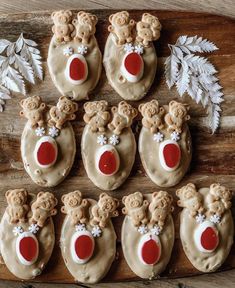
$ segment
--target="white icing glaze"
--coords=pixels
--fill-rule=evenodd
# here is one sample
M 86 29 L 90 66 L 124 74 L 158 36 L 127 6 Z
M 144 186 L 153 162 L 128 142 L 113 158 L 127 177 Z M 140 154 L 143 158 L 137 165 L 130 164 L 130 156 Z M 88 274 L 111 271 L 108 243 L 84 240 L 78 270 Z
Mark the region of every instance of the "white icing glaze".
M 206 253 L 210 253 L 214 251 L 217 248 L 218 244 L 217 244 L 215 248 L 211 250 L 208 250 L 203 247 L 201 243 L 201 236 L 203 232 L 204 232 L 207 227 L 211 227 L 216 233 L 218 238 L 218 231 L 215 226 L 214 224 L 209 221 L 204 221 L 203 223 L 199 224 L 199 225 L 195 230 L 194 234 L 194 238 L 195 244 L 199 251 Z
M 158 236 L 155 235 L 151 233 L 146 233 L 148 234 L 144 234 L 141 238 L 138 245 L 138 256 L 141 262 L 145 265 L 150 265 L 152 264 L 148 264 L 143 260 L 142 255 L 142 248 L 145 243 L 146 242 L 151 239 L 156 242 L 156 243 L 159 247 L 159 256 L 155 263 L 151 265 L 155 265 L 159 260 L 161 256 L 161 242 Z
M 36 162 L 39 167 L 44 168 L 48 168 L 54 165 L 57 159 L 58 151 L 57 142 L 50 136 L 44 136 L 38 140 L 35 147 L 34 153 L 34 157 Z M 37 152 L 40 147 L 42 143 L 44 143 L 45 142 L 49 142 L 54 147 L 56 155 L 55 154 L 55 158 L 54 161 L 47 165 L 43 165 L 38 161 Z
M 116 149 L 111 145 L 107 144 L 99 148 L 96 153 L 96 168 L 102 175 L 109 176 L 115 175 L 116 173 L 119 169 L 120 165 L 120 158 L 118 153 Z M 113 153 L 115 157 L 116 163 L 116 170 L 112 172 L 114 173 L 108 174 L 106 174 L 101 171 L 99 167 L 99 161 L 102 154 L 107 151 L 109 151 Z
M 127 80 L 128 81 L 132 83 L 136 83 L 143 77 L 144 69 L 144 65 L 143 58 L 139 55 L 142 65 L 141 63 L 141 68 L 140 72 L 136 75 L 131 74 L 126 68 L 124 62 L 125 64 L 126 57 L 130 54 L 135 52 L 131 52 L 126 54 L 125 54 L 124 58 L 123 58 L 120 70 L 121 70 L 121 73 Z
M 38 257 L 39 249 L 38 241 L 34 234 L 30 232 L 23 232 L 17 237 L 16 242 L 16 254 L 20 262 L 21 263 L 28 266 L 33 264 L 37 261 Z M 37 252 L 33 260 L 32 261 L 28 261 L 24 258 L 20 252 L 20 241 L 25 237 L 32 237 L 34 239 L 37 246 Z
M 163 152 L 165 146 L 169 144 L 173 144 L 177 146 L 181 152 L 180 147 L 177 142 L 176 142 L 172 140 L 166 140 L 162 142 L 161 142 L 159 146 L 159 158 L 161 166 L 167 171 L 173 171 L 177 169 L 180 163 L 180 160 L 178 163 L 175 167 L 169 167 L 166 163 Z M 181 156 L 180 157 L 181 159 Z
M 65 71 L 65 75 L 68 81 L 74 85 L 79 85 L 85 82 L 88 76 L 88 69 L 87 62 L 84 56 L 80 54 L 72 54 L 74 55 L 70 56 L 67 62 Z M 70 66 L 71 62 L 76 58 L 77 58 L 82 61 L 85 66 L 85 74 L 83 78 L 79 80 L 75 80 L 70 77 Z
M 92 235 L 89 231 L 85 230 L 86 231 L 78 231 L 74 233 L 71 239 L 70 248 L 70 250 L 73 261 L 79 264 L 83 264 L 88 262 L 91 257 L 92 257 L 95 245 L 95 243 L 94 239 Z M 75 250 L 75 243 L 78 237 L 82 236 L 83 235 L 89 236 L 93 244 L 93 248 L 90 257 L 89 257 L 85 259 L 80 259 L 77 254 Z

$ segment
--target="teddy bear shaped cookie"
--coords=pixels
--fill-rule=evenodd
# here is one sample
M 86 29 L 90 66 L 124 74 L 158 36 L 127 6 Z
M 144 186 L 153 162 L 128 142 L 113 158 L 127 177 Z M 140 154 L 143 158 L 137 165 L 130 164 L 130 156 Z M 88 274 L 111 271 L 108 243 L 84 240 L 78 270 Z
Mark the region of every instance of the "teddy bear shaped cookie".
M 45 104 L 39 96 L 32 96 L 21 101 L 20 104 L 23 109 L 20 113 L 20 115 L 25 117 L 28 121 L 25 126 L 21 139 L 21 154 L 25 169 L 35 183 L 41 186 L 50 187 L 58 185 L 68 174 L 72 166 L 76 151 L 76 146 L 74 133 L 70 121 L 76 118 L 76 112 L 78 109 L 78 104 L 64 96 L 60 97 L 56 106 L 50 106 Z
M 160 106 L 157 100 L 154 99 L 150 101 L 139 105 L 139 110 L 142 116 L 142 127 L 139 138 L 139 152 L 143 166 L 147 174 L 154 183 L 161 187 L 170 187 L 176 185 L 183 178 L 189 167 L 192 155 L 191 138 L 187 122 L 191 118 L 188 114 L 189 107 L 183 103 L 172 100 L 168 105 Z
M 84 104 L 85 113 L 83 118 L 86 124 L 82 134 L 81 149 L 84 166 L 88 176 L 96 186 L 104 190 L 113 190 L 120 186 L 123 183 L 130 173 L 135 159 L 136 145 L 134 136 L 132 132 L 131 127 L 133 120 L 137 115 L 138 111 L 125 101 L 121 101 L 117 106 L 113 106 L 110 110 L 107 101 L 102 100 L 100 101 L 88 102 Z
M 148 13 L 143 13 L 141 20 L 136 23 L 130 16 L 127 11 L 121 11 L 109 16 L 110 25 L 108 27 L 109 35 L 106 42 L 103 61 L 107 77 L 109 82 L 113 88 L 120 96 L 126 100 L 138 101 L 146 95 L 154 80 L 157 66 L 157 56 L 154 46 L 152 42 L 157 40 L 160 37 L 161 25 L 157 17 Z
M 8 190 L 5 194 L 7 202 L 7 207 L 0 223 L 0 252 L 5 264 L 12 274 L 21 279 L 32 279 L 41 274 L 43 269 L 49 260 L 55 243 L 54 226 L 51 216 L 56 215 L 57 211 L 55 207 L 57 204 L 57 200 L 53 194 L 49 192 L 39 192 L 36 196 L 32 194 L 28 194 L 27 190 L 23 188 L 18 188 L 16 189 Z
M 102 66 L 102 57 L 95 36 L 96 26 L 98 19 L 96 16 L 88 12 L 80 11 L 75 15 L 69 10 L 62 10 L 53 12 L 51 17 L 54 24 L 52 28 L 53 36 L 49 47 L 47 63 L 52 80 L 56 87 L 63 96 L 68 96 L 77 101 L 88 98 L 88 94 L 94 89 L 97 84 L 100 77 Z
M 234 230 L 233 218 L 230 209 L 231 207 L 232 193 L 228 188 L 218 183 L 211 184 L 209 188 L 202 188 L 198 190 L 194 184 L 190 183 L 176 191 L 176 195 L 180 198 L 177 203 L 183 209 L 180 215 L 180 237 L 184 251 L 189 260 L 196 269 L 203 272 L 211 272 L 217 270 L 223 263 L 227 257 L 233 244 Z
M 170 259 L 174 243 L 174 224 L 171 213 L 174 210 L 173 205 L 173 198 L 167 191 L 158 191 L 151 194 L 143 194 L 140 192 L 136 192 L 123 197 L 122 201 L 124 205 L 122 212 L 126 216 L 122 225 L 122 236 L 121 234 L 122 247 L 125 259 L 133 272 L 138 276 L 145 279 L 153 279 L 159 277 L 159 274 L 164 271 Z
M 111 220 L 112 217 L 118 216 L 118 211 L 119 201 L 104 192 L 100 194 L 98 201 L 88 198 L 84 199 L 82 193 L 77 190 L 62 196 L 62 201 L 64 205 L 61 209 L 62 212 L 66 214 L 61 231 L 60 245 L 63 258 L 66 265 L 70 273 L 78 282 L 91 284 L 99 282 L 106 274 L 109 270 L 111 265 L 115 258 L 116 250 L 116 235 Z M 85 269 L 86 273 L 82 273 Z

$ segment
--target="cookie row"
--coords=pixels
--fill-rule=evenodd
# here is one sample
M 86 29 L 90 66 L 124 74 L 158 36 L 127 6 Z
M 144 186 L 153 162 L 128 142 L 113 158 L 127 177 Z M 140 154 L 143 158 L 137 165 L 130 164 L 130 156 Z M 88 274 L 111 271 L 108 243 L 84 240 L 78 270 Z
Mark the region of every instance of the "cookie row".
M 157 17 L 148 13 L 143 14 L 141 20 L 136 23 L 130 16 L 127 11 L 123 11 L 110 15 L 108 30 L 110 33 L 107 39 L 103 58 L 103 62 L 108 80 L 113 88 L 120 96 L 126 100 L 140 100 L 147 92 L 151 86 L 155 77 L 157 65 L 157 55 L 152 41 L 158 40 L 160 36 L 161 25 Z M 75 100 L 87 99 L 89 94 L 96 86 L 100 77 L 102 68 L 102 56 L 95 37 L 96 27 L 98 18 L 90 13 L 81 11 L 74 16 L 70 10 L 52 12 L 52 19 L 54 24 L 52 30 L 54 34 L 50 43 L 47 61 L 51 77 L 55 85 L 61 94 L 67 96 L 71 96 Z
M 61 212 L 66 214 L 61 230 L 60 243 L 61 252 L 66 266 L 76 280 L 83 283 L 95 283 L 99 281 L 105 276 L 116 256 L 116 234 L 110 218 L 118 216 L 119 201 L 106 193 L 101 193 L 98 201 L 88 198 L 84 198 L 79 190 L 63 195 L 61 199 L 63 204 Z M 8 205 L 1 221 L 0 230 L 0 252 L 9 270 L 17 277 L 23 279 L 31 279 L 41 274 L 51 255 L 55 243 L 54 226 L 51 216 L 56 215 L 57 211 L 55 207 L 58 202 L 55 196 L 49 192 L 39 192 L 37 196 L 30 194 L 24 189 L 15 189 L 6 191 L 6 197 Z M 208 188 L 204 188 L 197 190 L 194 184 L 190 183 L 175 192 L 179 198 L 177 205 L 183 208 L 180 217 L 180 236 L 185 254 L 196 269 L 205 272 L 214 271 L 220 267 L 229 253 L 233 242 L 233 220 L 230 209 L 231 205 L 232 193 L 229 189 L 219 184 L 213 184 Z M 138 192 L 122 197 L 123 206 L 122 213 L 126 216 L 123 222 L 121 240 L 123 252 L 127 263 L 135 274 L 144 279 L 153 279 L 159 276 L 165 269 L 170 259 L 175 239 L 175 233 L 174 222 L 171 214 L 174 209 L 173 204 L 173 197 L 165 191 L 160 191 L 149 194 Z
M 75 113 L 78 109 L 78 104 L 64 96 L 60 97 L 56 106 L 49 106 L 42 102 L 40 96 L 33 96 L 21 101 L 22 110 L 20 114 L 28 119 L 21 138 L 21 153 L 25 169 L 35 183 L 41 186 L 50 187 L 58 185 L 68 174 L 72 166 L 75 157 L 76 149 L 75 137 L 70 121 L 76 118 Z M 83 118 L 86 124 L 83 130 L 81 145 L 81 150 L 84 166 L 88 176 L 96 186 L 103 190 L 113 190 L 118 188 L 130 174 L 135 159 L 136 149 L 136 142 L 131 127 L 133 120 L 139 112 L 125 101 L 121 101 L 117 106 L 109 107 L 107 101 L 99 101 L 87 102 L 83 105 L 85 112 Z M 190 133 L 186 122 L 191 118 L 188 114 L 189 106 L 172 100 L 168 105 L 160 106 L 157 100 L 151 100 L 150 102 L 139 104 L 139 110 L 142 116 L 142 127 L 139 137 L 139 151 L 144 168 L 151 180 L 159 186 L 164 187 L 174 186 L 182 179 L 190 164 L 192 151 Z

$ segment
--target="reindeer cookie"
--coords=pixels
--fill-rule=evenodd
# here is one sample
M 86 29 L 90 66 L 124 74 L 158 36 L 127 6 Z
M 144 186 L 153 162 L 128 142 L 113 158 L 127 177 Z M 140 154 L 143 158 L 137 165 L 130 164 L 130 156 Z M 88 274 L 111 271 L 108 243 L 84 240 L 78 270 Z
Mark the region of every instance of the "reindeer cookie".
M 139 151 L 142 163 L 147 174 L 154 183 L 161 187 L 170 187 L 176 185 L 183 178 L 189 167 L 192 153 L 191 142 L 191 138 L 187 123 L 186 122 L 191 118 L 188 114 L 189 107 L 185 104 L 174 101 L 171 101 L 168 106 L 161 107 L 156 99 L 139 105 L 139 110 L 142 115 L 142 127 L 139 138 Z
M 57 200 L 53 194 L 49 192 L 39 192 L 36 196 L 28 193 L 26 189 L 13 189 L 7 191 L 5 194 L 8 206 L 7 207 L 0 223 L 0 254 L 4 260 L 5 264 L 12 274 L 21 279 L 27 280 L 32 279 L 41 274 L 43 270 L 50 258 L 52 253 L 55 241 L 54 226 L 51 215 L 52 216 L 56 215 L 57 211 L 55 207 L 57 204 Z
M 105 193 L 100 194 L 98 201 L 88 198 L 84 199 L 81 192 L 77 190 L 78 191 L 71 192 L 62 196 L 62 201 L 64 205 L 61 209 L 62 213 L 66 213 L 61 232 L 60 245 L 62 254 L 65 264 L 72 275 L 78 282 L 91 284 L 99 282 L 106 274 L 109 270 L 111 265 L 115 258 L 116 250 L 116 235 L 111 220 L 112 217 L 118 216 L 118 212 L 117 209 L 119 205 L 118 200 Z
M 137 115 L 137 110 L 125 101 L 121 101 L 117 106 L 113 106 L 110 110 L 107 102 L 103 100 L 100 101 L 88 102 L 84 104 L 85 113 L 83 117 L 86 125 L 83 131 L 81 147 L 83 163 L 88 176 L 96 186 L 104 190 L 113 190 L 119 187 L 123 183 L 130 173 L 135 159 L 136 145 L 134 136 L 132 132 L 131 127 L 133 120 Z
M 98 18 L 90 13 L 81 11 L 73 15 L 71 11 L 67 10 L 63 10 L 59 11 L 53 12 L 51 17 L 54 24 L 52 28 L 53 36 L 49 48 L 47 61 L 50 74 L 53 82 L 56 87 L 63 96 L 68 96 L 77 101 L 84 99 L 88 99 L 88 95 L 96 86 L 100 77 L 102 66 L 102 56 L 95 37 L 96 27 L 98 20 Z
M 227 188 L 217 183 L 211 184 L 209 188 L 202 188 L 198 190 L 195 185 L 190 183 L 176 191 L 176 195 L 179 197 L 178 206 L 182 207 L 183 209 L 180 215 L 180 237 L 184 251 L 189 260 L 195 268 L 203 272 L 209 272 L 216 271 L 223 263 L 227 257 L 233 244 L 234 230 L 234 225 L 232 215 L 230 210 L 232 198 L 232 192 Z
M 126 100 L 131 100 L 135 101 L 139 100 L 145 96 L 152 84 L 155 77 L 157 65 L 157 56 L 154 46 L 152 42 L 159 39 L 160 35 L 161 25 L 158 18 L 148 13 L 144 13 L 140 21 L 136 23 L 130 16 L 127 11 L 122 11 L 109 16 L 109 20 L 110 24 L 108 30 L 110 33 L 106 42 L 103 61 L 107 77 L 109 82 L 113 88 L 120 96 Z
M 33 181 L 40 186 L 49 187 L 58 185 L 68 174 L 72 166 L 76 151 L 76 147 L 75 138 L 72 126 L 69 122 L 75 119 L 76 115 L 75 114 L 78 109 L 78 104 L 63 96 L 60 97 L 56 106 L 49 106 L 42 102 L 41 98 L 38 96 L 33 96 L 21 101 L 20 104 L 23 109 L 20 114 L 28 119 L 21 137 L 21 154 L 25 169 Z
M 136 192 L 123 197 L 122 201 L 124 205 L 122 211 L 125 216 L 122 228 L 122 236 L 121 234 L 122 247 L 125 259 L 133 272 L 138 276 L 145 279 L 153 279 L 159 277 L 159 274 L 163 272 L 170 259 L 174 243 L 174 223 L 171 214 L 173 210 L 172 201 L 173 203 L 173 197 L 165 191 L 160 191 L 150 194 L 143 194 L 140 192 Z

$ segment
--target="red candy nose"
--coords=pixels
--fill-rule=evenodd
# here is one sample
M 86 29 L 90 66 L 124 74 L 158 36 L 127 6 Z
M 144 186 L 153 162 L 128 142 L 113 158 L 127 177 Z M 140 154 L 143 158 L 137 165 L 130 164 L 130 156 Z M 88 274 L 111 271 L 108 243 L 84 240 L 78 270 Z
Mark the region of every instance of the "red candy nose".
M 43 168 L 47 168 L 52 166 L 56 162 L 58 149 L 57 148 L 57 144 L 55 140 L 52 137 L 48 136 L 43 136 L 37 143 L 35 149 L 35 155 L 36 161 L 39 166 Z
M 38 255 L 38 243 L 37 239 L 33 234 L 28 232 L 25 232 L 19 236 L 18 237 L 16 243 L 16 252 L 21 263 L 25 265 L 30 265 L 34 263 L 37 259 Z
M 161 254 L 161 246 L 159 238 L 156 236 L 147 234 L 143 236 L 142 237 L 139 244 L 138 251 L 139 257 L 142 263 L 146 265 L 154 265 L 159 261 Z
M 91 257 L 92 257 L 94 250 L 94 245 L 95 245 L 93 236 L 92 235 L 89 231 L 83 231 L 79 232 L 76 232 L 73 236 L 71 242 L 71 252 L 73 260 L 77 263 L 81 263 L 80 264 L 88 262 Z
M 163 168 L 168 171 L 172 171 L 176 169 L 178 166 L 180 162 L 181 158 L 181 151 L 179 146 L 175 141 L 167 140 L 160 144 L 159 150 L 159 154 L 160 162 Z
M 86 60 L 83 55 L 78 54 L 74 54 L 68 59 L 67 66 L 65 71 L 66 77 L 72 84 L 77 85 L 81 84 L 87 79 L 88 71 L 87 64 Z
M 113 175 L 118 171 L 120 163 L 120 161 L 118 153 L 114 147 L 110 145 L 106 145 L 102 147 L 101 147 L 99 151 L 98 150 L 97 161 L 97 167 L 100 172 L 104 175 L 109 176 Z
M 199 225 L 195 231 L 194 235 L 194 239 L 196 246 L 197 247 L 199 251 L 209 253 L 214 251 L 217 247 L 219 243 L 219 236 L 218 231 L 215 226 L 214 224 L 209 221 L 205 221 Z
M 125 56 L 122 64 L 121 71 L 123 75 L 129 82 L 133 82 L 134 83 L 139 81 L 143 75 L 144 63 L 142 58 L 138 53 L 132 52 Z
M 214 228 L 210 227 L 207 227 L 203 232 L 201 235 L 201 243 L 202 247 L 206 250 L 213 250 L 217 247 L 218 243 L 218 236 Z

